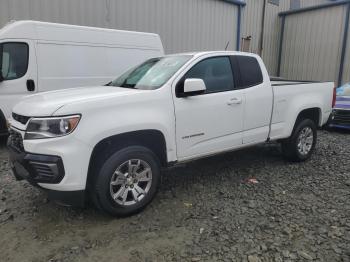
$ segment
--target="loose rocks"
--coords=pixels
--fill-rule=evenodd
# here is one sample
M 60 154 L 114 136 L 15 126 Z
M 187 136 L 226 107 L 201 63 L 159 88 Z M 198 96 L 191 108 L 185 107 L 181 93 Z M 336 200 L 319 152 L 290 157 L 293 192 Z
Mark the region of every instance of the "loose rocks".
M 139 214 L 128 218 L 118 219 L 109 217 L 91 208 L 81 209 L 62 207 L 50 201 L 44 201 L 46 195 L 24 181 L 16 182 L 10 173 L 5 148 L 0 149 L 0 254 L 3 261 L 200 261 L 243 261 L 247 262 L 284 261 L 350 261 L 350 133 L 319 131 L 319 139 L 316 151 L 311 160 L 304 163 L 287 163 L 281 156 L 279 145 L 274 143 L 197 161 L 181 167 L 165 172 L 159 194 L 148 208 Z M 259 183 L 249 183 L 252 176 Z

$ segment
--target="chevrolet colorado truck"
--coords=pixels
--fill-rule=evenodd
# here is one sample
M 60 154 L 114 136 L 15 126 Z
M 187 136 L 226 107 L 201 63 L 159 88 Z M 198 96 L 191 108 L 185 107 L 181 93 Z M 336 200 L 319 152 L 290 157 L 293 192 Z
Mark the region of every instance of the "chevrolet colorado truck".
M 334 101 L 334 83 L 301 82 L 277 79 L 272 82 L 261 58 L 253 54 L 238 52 L 214 51 L 171 55 L 150 59 L 126 72 L 105 86 L 101 86 L 46 92 L 26 97 L 14 107 L 10 121 L 10 136 L 8 142 L 12 169 L 17 180 L 25 179 L 47 192 L 49 198 L 71 205 L 82 205 L 89 199 L 100 209 L 115 216 L 126 216 L 142 210 L 154 197 L 160 182 L 162 168 L 208 156 L 251 146 L 269 141 L 280 141 L 285 156 L 292 161 L 304 161 L 310 157 L 316 145 L 317 127 L 327 123 Z

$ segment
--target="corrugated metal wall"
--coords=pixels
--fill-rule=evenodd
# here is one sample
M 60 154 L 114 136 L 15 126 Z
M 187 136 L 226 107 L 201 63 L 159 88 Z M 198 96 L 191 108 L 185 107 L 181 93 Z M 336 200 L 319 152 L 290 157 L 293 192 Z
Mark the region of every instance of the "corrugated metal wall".
M 278 6 L 270 3 L 268 0 L 246 0 L 247 4 L 243 9 L 242 33 L 242 37 L 252 36 L 250 47 L 250 52 L 258 53 L 260 37 L 263 6 L 263 1 L 266 1 L 266 9 L 264 27 L 263 51 L 262 56 L 268 70 L 271 75 L 277 75 L 277 58 L 281 24 L 281 20 L 278 16 L 279 13 L 290 9 L 290 0 L 280 0 Z M 311 6 L 318 5 L 331 2 L 328 0 L 301 0 L 300 5 L 301 8 Z
M 327 81 L 337 81 L 338 76 L 344 25 L 346 10 L 346 5 L 338 6 L 290 15 L 286 17 L 282 54 L 281 67 L 281 76 L 292 79 Z
M 236 50 L 236 40 L 238 7 L 220 0 L 105 0 L 101 1 L 91 0 L 33 0 L 29 1 L 19 0 L 0 0 L 0 26 L 13 19 L 19 20 L 24 19 L 29 19 L 92 26 L 140 31 L 153 32 L 160 34 L 167 53 L 204 50 L 221 50 L 225 48 L 227 42 L 230 41 L 228 50 Z M 246 0 L 247 4 L 242 10 L 242 37 L 252 36 L 250 51 L 258 54 L 263 7 L 263 1 L 266 1 L 266 11 L 265 15 L 262 56 L 271 75 L 277 75 L 279 41 L 281 24 L 281 20 L 278 16 L 279 12 L 290 10 L 290 0 L 280 0 L 279 5 L 274 5 L 265 0 Z M 299 44 L 291 48 L 285 55 L 295 58 L 295 63 L 306 63 L 304 53 L 308 51 L 302 48 L 312 44 L 319 45 L 317 38 L 313 29 L 316 23 L 312 18 L 309 22 L 305 21 L 302 27 L 298 19 L 287 21 L 287 29 L 284 37 L 292 39 L 296 33 L 293 24 L 299 29 L 304 38 L 304 45 Z M 342 30 L 338 28 L 324 33 L 322 39 L 329 35 L 324 45 L 330 47 L 332 51 L 327 51 L 333 58 L 335 53 L 333 44 Z M 326 16 L 330 23 L 323 22 L 326 28 L 334 27 L 343 18 L 334 12 L 330 14 L 326 8 Z M 316 70 L 312 69 L 312 75 L 308 74 L 308 78 L 322 76 L 324 78 L 333 76 L 336 72 L 324 69 Z M 304 78 L 305 71 L 298 71 L 291 65 L 284 64 L 281 73 L 292 76 L 301 73 Z M 330 0 L 301 0 L 301 7 L 323 4 Z M 344 78 L 349 77 L 350 73 L 350 51 L 348 51 L 345 68 Z M 322 60 L 316 59 L 308 67 L 312 68 Z M 326 51 L 323 48 L 320 52 Z
M 120 29 L 151 32 L 160 34 L 166 51 L 168 53 L 203 50 L 223 50 L 229 40 L 230 42 L 228 50 L 236 50 L 236 41 L 238 6 L 218 0 L 106 0 L 102 1 L 90 0 L 32 0 L 28 1 L 20 0 L 0 0 L 0 27 L 12 19 L 19 20 L 28 19 L 72 24 Z
M 349 23 L 349 29 L 347 41 L 347 47 L 345 57 L 344 69 L 343 74 L 342 83 L 349 83 L 350 81 L 350 20 Z
M 242 16 L 242 35 L 240 35 L 244 38 L 250 36 L 251 36 L 250 50 L 249 51 L 254 53 L 258 53 L 259 45 L 259 40 L 260 36 L 261 28 L 263 5 L 263 1 L 255 0 L 246 0 L 247 4 L 246 5 L 243 9 Z
M 266 10 L 264 28 L 264 36 L 262 57 L 266 64 L 270 75 L 276 75 L 277 71 L 277 63 L 279 40 L 280 35 L 281 21 L 278 16 L 278 13 L 282 11 L 288 10 L 290 6 L 290 0 L 281 0 L 279 6 L 269 4 L 266 6 Z

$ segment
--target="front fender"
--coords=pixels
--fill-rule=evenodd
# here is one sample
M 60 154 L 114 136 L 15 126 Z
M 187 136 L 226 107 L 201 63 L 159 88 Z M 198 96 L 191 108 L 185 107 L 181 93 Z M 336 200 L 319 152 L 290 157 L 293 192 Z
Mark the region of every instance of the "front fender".
M 93 148 L 102 140 L 109 137 L 125 133 L 143 130 L 159 130 L 164 136 L 166 143 L 168 161 L 176 161 L 175 120 L 171 93 L 169 89 L 161 88 L 160 90 L 156 90 L 134 94 L 129 97 L 126 96 L 121 99 L 111 99 L 91 101 L 87 104 L 78 104 L 66 105 L 55 113 L 57 115 L 62 115 L 74 112 L 82 115 L 80 122 L 73 134 L 79 139 L 88 144 Z

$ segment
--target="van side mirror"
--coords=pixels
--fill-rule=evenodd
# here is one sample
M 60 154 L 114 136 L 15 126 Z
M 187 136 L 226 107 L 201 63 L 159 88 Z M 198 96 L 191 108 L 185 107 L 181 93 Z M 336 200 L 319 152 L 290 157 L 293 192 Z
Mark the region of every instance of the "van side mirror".
M 201 94 L 205 92 L 206 88 L 205 84 L 203 80 L 198 78 L 188 78 L 190 79 L 186 79 L 184 83 L 184 96 L 188 96 Z

